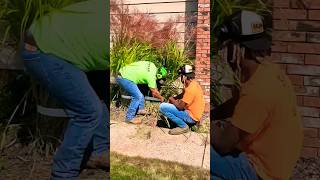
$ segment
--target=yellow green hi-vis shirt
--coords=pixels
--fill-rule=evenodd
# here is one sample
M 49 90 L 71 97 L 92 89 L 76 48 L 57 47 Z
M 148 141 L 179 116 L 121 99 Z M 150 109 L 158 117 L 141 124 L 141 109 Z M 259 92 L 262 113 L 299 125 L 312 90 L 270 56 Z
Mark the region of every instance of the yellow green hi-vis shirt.
M 303 137 L 303 133 L 300 115 L 297 109 L 296 96 L 293 88 L 289 79 L 280 69 L 278 65 L 268 62 L 263 62 L 258 68 L 252 77 L 245 83 L 241 87 L 240 98 L 232 118 L 232 124 L 250 134 L 239 145 L 240 150 L 246 153 L 250 161 L 253 165 L 258 175 L 264 180 L 289 180 L 297 161 L 300 156 L 300 152 L 302 148 Z
M 157 88 L 156 79 L 157 70 L 158 70 L 154 63 L 153 63 L 149 61 L 137 61 L 121 68 L 120 71 L 119 71 L 122 77 L 131 81 L 135 83 L 136 84 L 147 84 L 149 88 Z
M 105 70 L 108 68 L 109 60 L 109 44 L 108 40 L 109 34 L 109 20 L 108 5 L 106 0 L 88 0 L 70 5 L 59 10 L 55 10 L 32 23 L 30 29 L 40 50 L 45 53 L 52 54 L 69 62 L 84 71 L 101 70 Z

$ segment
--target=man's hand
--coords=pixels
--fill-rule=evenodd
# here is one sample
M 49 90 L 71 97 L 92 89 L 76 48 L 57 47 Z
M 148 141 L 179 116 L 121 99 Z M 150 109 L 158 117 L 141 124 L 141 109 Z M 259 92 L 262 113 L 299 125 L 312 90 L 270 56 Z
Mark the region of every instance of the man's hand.
M 151 88 L 150 90 L 151 90 L 153 97 L 157 98 L 162 102 L 164 102 L 164 97 L 162 97 L 159 91 L 155 88 Z
M 174 104 L 174 102 L 177 100 L 175 98 L 171 96 L 170 98 L 169 96 L 169 103 Z
M 211 143 L 219 154 L 223 155 L 231 152 L 237 149 L 237 146 L 241 139 L 248 135 L 248 133 L 234 126 L 231 122 L 227 122 L 223 123 L 223 127 L 222 128 L 222 123 L 217 123 L 220 121 L 214 122 L 212 120 L 211 125 Z
M 169 99 L 169 103 L 173 104 L 173 106 L 174 104 L 176 108 L 181 111 L 181 110 L 185 110 L 185 109 L 187 105 L 186 103 L 179 99 L 177 101 L 174 97 L 170 97 Z

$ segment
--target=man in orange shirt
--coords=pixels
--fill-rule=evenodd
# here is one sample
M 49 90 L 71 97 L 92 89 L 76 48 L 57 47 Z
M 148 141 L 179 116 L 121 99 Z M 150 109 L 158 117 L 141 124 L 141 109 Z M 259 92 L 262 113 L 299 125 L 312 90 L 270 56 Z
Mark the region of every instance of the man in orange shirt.
M 169 119 L 179 127 L 169 130 L 169 134 L 176 135 L 188 132 L 189 128 L 188 124 L 192 125 L 197 123 L 202 117 L 204 111 L 205 105 L 202 88 L 194 79 L 195 77 L 194 66 L 186 65 L 180 70 L 181 80 L 185 87 L 182 94 L 175 97 L 169 97 L 169 103 L 162 103 L 160 106 L 160 112 Z
M 241 83 L 240 88 L 240 92 L 235 96 L 237 100 L 231 100 L 219 107 L 211 111 L 211 146 L 211 179 L 229 179 L 254 180 L 258 179 L 269 180 L 286 180 L 290 178 L 293 169 L 300 155 L 303 135 L 300 117 L 296 105 L 296 97 L 292 86 L 289 79 L 280 69 L 276 64 L 266 61 L 265 57 L 271 49 L 271 42 L 267 37 L 265 33 L 262 17 L 253 12 L 245 11 L 240 11 L 226 19 L 218 34 L 226 40 L 232 40 L 232 43 L 240 45 L 234 48 L 239 60 L 231 67 L 241 67 L 240 79 Z M 228 121 L 213 121 L 228 118 Z

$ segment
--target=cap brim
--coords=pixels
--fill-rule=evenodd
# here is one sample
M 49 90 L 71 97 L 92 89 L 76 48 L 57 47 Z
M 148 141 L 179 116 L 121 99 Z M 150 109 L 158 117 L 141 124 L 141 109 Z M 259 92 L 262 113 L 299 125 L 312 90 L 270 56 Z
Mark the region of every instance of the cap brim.
M 250 49 L 255 50 L 267 50 L 271 48 L 272 47 L 272 43 L 268 37 L 262 37 L 257 39 L 246 41 L 242 41 L 241 44 Z

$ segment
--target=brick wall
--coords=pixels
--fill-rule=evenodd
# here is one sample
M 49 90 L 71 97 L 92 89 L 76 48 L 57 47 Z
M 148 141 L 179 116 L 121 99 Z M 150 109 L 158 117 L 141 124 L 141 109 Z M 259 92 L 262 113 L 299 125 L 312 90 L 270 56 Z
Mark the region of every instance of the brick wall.
M 206 112 L 209 112 L 210 108 L 210 0 L 198 0 L 198 16 L 196 40 L 196 59 L 195 63 L 196 69 L 196 79 L 199 81 L 203 88 L 205 96 L 206 102 Z
M 306 157 L 311 157 L 320 156 L 320 0 L 274 0 L 273 23 L 274 26 L 273 39 L 274 44 L 273 49 L 273 57 L 274 61 L 278 62 L 287 73 L 296 89 L 298 104 L 301 112 L 305 135 L 302 155 Z

